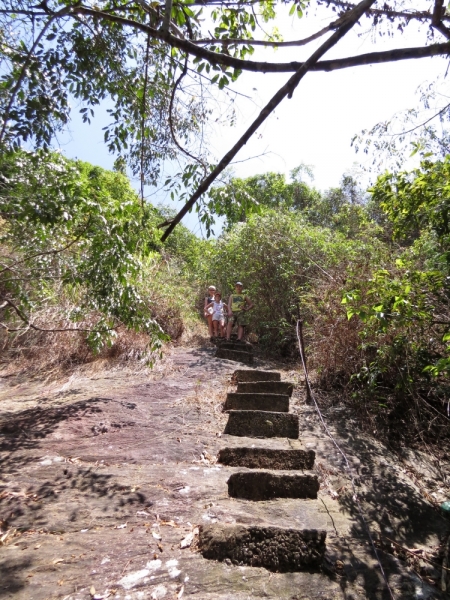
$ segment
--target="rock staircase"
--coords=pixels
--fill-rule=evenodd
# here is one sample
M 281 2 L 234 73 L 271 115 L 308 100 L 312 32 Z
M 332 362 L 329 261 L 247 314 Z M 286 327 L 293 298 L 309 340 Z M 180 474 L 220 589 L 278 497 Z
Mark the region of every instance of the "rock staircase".
M 243 341 L 238 341 L 232 337 L 231 341 L 221 340 L 217 341 L 217 348 L 215 357 L 240 362 L 247 365 L 253 365 L 253 347 L 251 343 Z
M 322 563 L 325 550 L 326 530 L 300 529 L 276 527 L 214 524 L 200 526 L 199 547 L 203 557 L 222 561 L 227 560 L 234 564 L 262 567 L 275 571 L 286 572 L 319 568 Z M 230 467 L 240 467 L 245 470 L 232 473 L 228 480 L 228 493 L 230 497 L 257 502 L 287 498 L 302 500 L 317 499 L 319 483 L 316 475 L 307 471 L 314 467 L 315 451 L 296 448 L 288 449 L 237 446 L 220 449 L 217 461 Z M 293 388 L 293 384 L 280 381 L 280 373 L 255 370 L 237 370 L 233 376 L 237 384 L 237 392 L 227 394 L 224 410 L 228 411 L 228 421 L 224 433 L 232 436 L 250 438 L 286 438 L 298 441 L 299 429 L 299 416 L 289 413 L 289 403 Z

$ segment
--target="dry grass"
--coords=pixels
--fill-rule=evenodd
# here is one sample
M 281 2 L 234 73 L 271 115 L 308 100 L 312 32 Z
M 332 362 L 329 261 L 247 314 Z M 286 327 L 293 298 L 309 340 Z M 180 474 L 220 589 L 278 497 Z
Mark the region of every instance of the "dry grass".
M 94 353 L 88 344 L 84 333 L 73 332 L 51 333 L 29 330 L 25 333 L 12 339 L 3 332 L 0 335 L 0 341 L 2 352 L 0 363 L 3 374 L 7 375 L 25 373 L 31 376 L 51 376 L 58 377 L 64 375 L 83 365 L 97 363 L 104 366 L 109 362 L 111 367 L 116 367 L 120 364 L 127 365 L 133 364 L 135 368 L 145 368 L 151 356 L 148 349 L 149 336 L 128 331 L 124 328 L 119 328 L 114 342 L 110 347 L 106 346 L 98 353 Z
M 348 320 L 345 309 L 341 302 L 342 291 L 338 284 L 332 285 L 332 282 L 324 281 L 314 290 L 315 296 L 320 298 L 320 303 L 311 310 L 312 315 L 312 326 L 305 328 L 305 341 L 307 345 L 309 365 L 316 373 L 318 382 L 322 388 L 329 389 L 336 386 L 340 387 L 347 384 L 352 374 L 358 372 L 364 363 L 365 355 L 361 348 L 361 339 L 360 335 L 361 325 L 356 318 Z
M 20 331 L 9 333 L 4 329 L 0 329 L 0 367 L 6 375 L 23 373 L 33 377 L 63 376 L 85 365 L 99 365 L 101 369 L 125 367 L 140 371 L 160 360 L 160 352 L 151 352 L 152 339 L 150 335 L 129 329 L 122 325 L 117 327 L 110 339 L 105 341 L 100 350 L 94 351 L 87 339 L 90 330 L 94 330 L 102 315 L 91 311 L 75 323 L 67 316 L 77 312 L 84 293 L 81 289 L 66 289 L 59 283 L 48 289 L 48 299 L 29 316 L 32 323 L 43 330 L 76 328 L 81 331 L 40 331 L 24 325 L 13 311 L 3 317 L 11 329 L 24 328 Z M 190 345 L 199 341 L 199 335 L 204 329 L 195 310 L 196 288 L 183 283 L 178 269 L 157 257 L 152 259 L 144 266 L 138 286 L 141 297 L 149 309 L 149 314 L 169 338 L 170 343 Z

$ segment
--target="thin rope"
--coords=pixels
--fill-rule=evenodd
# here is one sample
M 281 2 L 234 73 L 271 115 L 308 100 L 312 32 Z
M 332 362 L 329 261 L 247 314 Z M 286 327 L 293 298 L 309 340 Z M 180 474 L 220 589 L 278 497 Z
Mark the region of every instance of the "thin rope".
M 345 469 L 347 470 L 351 483 L 353 491 L 353 499 L 358 509 L 358 511 L 365 528 L 372 547 L 386 586 L 392 600 L 396 600 L 389 585 L 387 577 L 384 570 L 367 522 L 364 516 L 363 512 L 357 493 L 353 474 L 347 457 L 345 453 L 340 447 L 332 435 L 323 417 L 311 387 L 306 364 L 305 358 L 303 353 L 299 330 L 300 320 L 297 320 L 296 330 L 300 354 L 303 368 L 305 375 L 305 380 L 309 396 L 313 401 L 322 425 L 326 433 L 333 443 L 336 448 L 343 458 L 345 463 Z

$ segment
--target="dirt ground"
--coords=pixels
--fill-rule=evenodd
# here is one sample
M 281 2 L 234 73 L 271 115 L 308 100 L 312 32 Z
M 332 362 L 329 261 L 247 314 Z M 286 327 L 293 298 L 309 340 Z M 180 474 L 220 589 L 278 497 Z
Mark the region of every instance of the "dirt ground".
M 314 408 L 306 403 L 298 371 L 282 370 L 282 379 L 296 383 L 290 410 L 300 415 L 300 437 L 299 441 L 239 439 L 222 434 L 228 417 L 221 410 L 237 363 L 214 358 L 212 346 L 195 349 L 177 348 L 151 374 L 122 369 L 78 372 L 64 381 L 54 382 L 18 380 L 14 377 L 0 377 L 0 599 L 152 599 L 194 597 L 200 600 L 262 598 L 299 599 L 437 599 L 448 597 L 441 590 L 443 581 L 450 590 L 450 573 L 441 567 L 450 524 L 439 512 L 439 503 L 450 498 L 450 467 L 430 454 L 403 451 L 393 454 L 376 440 L 359 432 L 348 411 L 338 406 L 324 413 L 333 435 L 348 455 L 360 503 L 355 502 L 352 486 L 342 458 L 322 428 Z M 327 553 L 321 572 L 279 573 L 205 560 L 196 549 L 196 526 L 216 522 L 327 529 Z M 275 448 L 301 447 L 316 450 L 316 470 L 322 482 L 318 500 L 285 499 L 257 502 L 228 498 L 226 481 L 237 468 L 216 465 L 215 458 L 220 447 L 246 444 Z M 383 578 L 358 506 L 373 537 L 392 595 Z M 257 367 L 274 368 L 257 360 Z

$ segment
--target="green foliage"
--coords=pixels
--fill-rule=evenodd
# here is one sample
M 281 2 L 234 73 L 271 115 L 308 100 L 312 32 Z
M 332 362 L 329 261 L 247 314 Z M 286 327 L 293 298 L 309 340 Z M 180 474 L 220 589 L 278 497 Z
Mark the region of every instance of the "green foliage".
M 1 239 L 4 269 L 0 273 L 4 327 L 21 330 L 35 326 L 33 315 L 49 302 L 58 303 L 50 291 L 60 285 L 73 299 L 65 314 L 60 316 L 60 322 L 40 325 L 42 329 L 75 328 L 92 314 L 98 315 L 87 329 L 93 347 L 100 348 L 118 326 L 149 334 L 154 350 L 166 337 L 155 316 L 159 313 L 147 296 L 143 297 L 140 291 L 143 261 L 158 250 L 160 233 L 156 226 L 163 216 L 151 206 L 142 205 L 125 176 L 117 172 L 109 172 L 80 161 L 70 161 L 55 153 L 20 151 L 3 155 L 0 167 L 0 213 L 2 217 Z M 168 248 L 174 256 L 191 251 L 191 265 L 195 262 L 195 244 L 192 235 L 181 229 Z
M 247 292 L 256 305 L 249 315 L 251 330 L 259 335 L 261 343 L 274 352 L 285 351 L 295 337 L 295 322 L 300 311 L 303 317 L 313 320 L 315 311 L 313 298 L 318 282 L 333 281 L 334 273 L 355 261 L 368 252 L 374 254 L 373 245 L 366 248 L 366 242 L 355 242 L 347 240 L 340 234 L 325 228 L 314 227 L 296 213 L 285 209 L 274 210 L 266 209 L 258 215 L 251 215 L 246 222 L 236 226 L 218 240 L 209 273 L 209 279 L 217 283 L 225 296 L 233 290 L 233 282 L 239 279 L 243 281 Z
M 276 209 L 280 208 L 299 212 L 310 224 L 322 227 L 326 227 L 340 231 L 350 237 L 354 236 L 363 229 L 369 227 L 369 219 L 364 205 L 365 197 L 354 178 L 348 175 L 343 176 L 340 187 L 330 189 L 323 193 L 305 183 L 303 179 L 305 175 L 311 180 L 313 176 L 311 166 L 302 164 L 291 172 L 291 182 L 287 183 L 284 174 L 270 172 L 243 179 L 230 177 L 228 182 L 220 187 L 212 188 L 209 193 L 209 207 L 212 212 L 226 218 L 225 229 L 230 230 L 236 223 L 245 222 L 250 214 L 260 214 L 264 208 Z
M 416 169 L 411 172 L 402 172 L 395 174 L 387 173 L 378 178 L 377 182 L 372 191 L 373 200 L 380 206 L 392 223 L 394 236 L 398 239 L 412 240 L 416 238 L 424 231 L 431 231 L 435 236 L 437 248 L 450 266 L 450 225 L 449 221 L 450 201 L 450 155 L 442 161 L 433 162 L 429 160 L 422 161 L 420 168 Z
M 450 336 L 450 279 L 448 211 L 450 206 L 448 200 L 449 191 L 448 182 L 450 162 L 447 158 L 439 162 L 423 161 L 420 168 L 409 173 L 403 172 L 397 174 L 387 173 L 379 177 L 371 191 L 374 204 L 382 210 L 394 236 L 403 246 L 392 247 L 392 257 L 382 268 L 374 269 L 370 278 L 349 281 L 342 302 L 346 306 L 348 319 L 359 317 L 364 324 L 359 334 L 364 343 L 376 344 L 376 350 L 355 377 L 355 382 L 369 386 L 373 394 L 378 395 L 387 387 L 395 391 L 396 396 L 403 394 L 419 397 L 427 387 L 427 398 L 442 398 L 444 375 L 450 371 L 450 347 L 448 343 Z
M 417 154 L 425 154 L 443 160 L 450 151 L 450 132 L 448 126 L 450 114 L 450 105 L 448 101 L 448 80 L 444 77 L 431 82 L 427 81 L 420 85 L 416 92 L 419 98 L 417 105 L 395 114 L 388 120 L 377 123 L 370 129 L 365 129 L 353 137 L 352 144 L 357 152 L 361 150 L 371 158 L 372 168 L 376 173 L 387 168 L 396 171 L 401 170 L 406 159 Z

